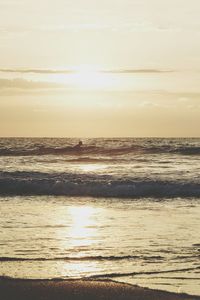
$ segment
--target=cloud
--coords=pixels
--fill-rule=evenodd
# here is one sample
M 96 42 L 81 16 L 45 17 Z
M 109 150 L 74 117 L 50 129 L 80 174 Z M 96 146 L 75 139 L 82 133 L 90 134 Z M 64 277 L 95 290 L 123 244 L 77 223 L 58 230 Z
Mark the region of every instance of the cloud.
M 0 69 L 0 72 L 3 73 L 19 73 L 24 74 L 24 73 L 43 74 L 70 74 L 77 73 L 80 71 L 73 69 L 58 70 L 50 69 Z M 110 69 L 106 70 L 96 70 L 101 73 L 120 74 L 127 74 L 144 73 L 146 74 L 151 73 L 149 74 L 156 73 L 171 73 L 176 71 L 174 70 L 170 70 L 152 69 Z
M 43 89 L 56 88 L 60 88 L 64 86 L 65 85 L 55 83 L 45 82 L 32 81 L 23 79 L 0 79 L 0 89 L 38 89 Z
M 114 70 L 102 71 L 105 73 L 109 73 L 124 74 L 122 73 L 126 74 L 143 73 L 147 74 L 150 73 L 170 73 L 175 71 L 173 70 L 168 70 L 152 69 L 117 69 L 119 70 Z
M 0 72 L 5 73 L 23 73 L 21 74 L 27 73 L 44 74 L 70 74 L 76 72 L 73 70 L 59 70 L 43 69 L 0 69 Z
M 31 81 L 33 80 L 18 79 L 14 78 L 16 79 L 0 79 L 0 96 L 11 96 L 27 94 L 29 95 L 33 94 L 34 95 L 39 94 L 37 95 L 49 94 L 53 95 L 54 94 L 62 93 L 68 91 L 68 93 L 71 89 L 71 86 L 68 84 L 61 84 L 53 82 Z

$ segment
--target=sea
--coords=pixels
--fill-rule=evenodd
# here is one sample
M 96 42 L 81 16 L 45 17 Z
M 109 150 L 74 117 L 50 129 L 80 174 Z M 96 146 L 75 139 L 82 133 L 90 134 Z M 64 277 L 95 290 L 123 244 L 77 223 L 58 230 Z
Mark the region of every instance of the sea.
M 0 138 L 0 277 L 5 277 L 55 280 L 60 279 L 66 280 L 73 279 L 114 280 L 156 289 L 200 295 L 200 138 L 106 138 L 80 139 L 84 143 L 80 148 L 75 146 L 80 140 L 76 138 Z

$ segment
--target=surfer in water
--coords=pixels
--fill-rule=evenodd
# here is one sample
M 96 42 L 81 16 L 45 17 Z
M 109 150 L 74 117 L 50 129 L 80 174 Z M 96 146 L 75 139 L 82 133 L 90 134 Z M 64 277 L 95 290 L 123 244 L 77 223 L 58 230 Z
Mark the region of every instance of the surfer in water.
M 83 144 L 84 143 L 80 140 L 77 145 L 74 146 L 73 149 L 78 150 L 80 150 Z

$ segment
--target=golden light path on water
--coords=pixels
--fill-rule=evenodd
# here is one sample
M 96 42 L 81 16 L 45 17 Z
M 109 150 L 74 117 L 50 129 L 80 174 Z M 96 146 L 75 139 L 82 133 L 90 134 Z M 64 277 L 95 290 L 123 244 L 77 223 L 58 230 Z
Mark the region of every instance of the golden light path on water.
M 71 221 L 72 221 L 71 225 L 70 230 L 68 233 L 70 238 L 69 245 L 74 246 L 85 246 L 92 245 L 94 242 L 93 238 L 97 235 L 97 227 L 93 218 L 92 218 L 95 213 L 95 208 L 88 206 L 84 206 L 76 207 L 78 206 L 73 206 L 68 208 L 68 212 L 71 217 Z
M 80 257 L 80 249 L 82 253 L 86 252 L 87 254 L 87 249 L 91 247 L 98 242 L 98 234 L 99 236 L 98 227 L 98 216 L 101 209 L 86 205 L 76 205 L 67 207 L 63 215 L 63 217 L 67 219 L 62 221 L 64 224 L 67 221 L 68 226 L 61 229 L 58 233 L 58 235 L 61 240 L 63 251 L 66 249 L 73 249 L 71 254 L 68 256 L 81 258 L 85 255 L 83 254 Z M 80 260 L 76 261 L 72 260 L 60 265 L 61 270 L 60 271 L 61 276 L 66 276 L 78 277 L 87 276 L 87 274 L 100 271 L 100 268 L 95 261 L 91 261 L 88 264 L 88 261 Z
M 102 164 L 83 164 L 78 167 L 83 171 L 87 172 L 87 173 L 91 172 L 100 170 L 98 171 L 100 171 L 107 168 L 107 166 Z

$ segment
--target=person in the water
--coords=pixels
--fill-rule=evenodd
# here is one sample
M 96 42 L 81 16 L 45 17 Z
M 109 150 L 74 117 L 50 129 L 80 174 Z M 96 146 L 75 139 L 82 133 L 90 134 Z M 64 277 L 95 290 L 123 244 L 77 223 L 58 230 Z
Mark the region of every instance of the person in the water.
M 73 147 L 73 149 L 78 150 L 80 150 L 83 144 L 84 143 L 80 140 L 78 144 Z

